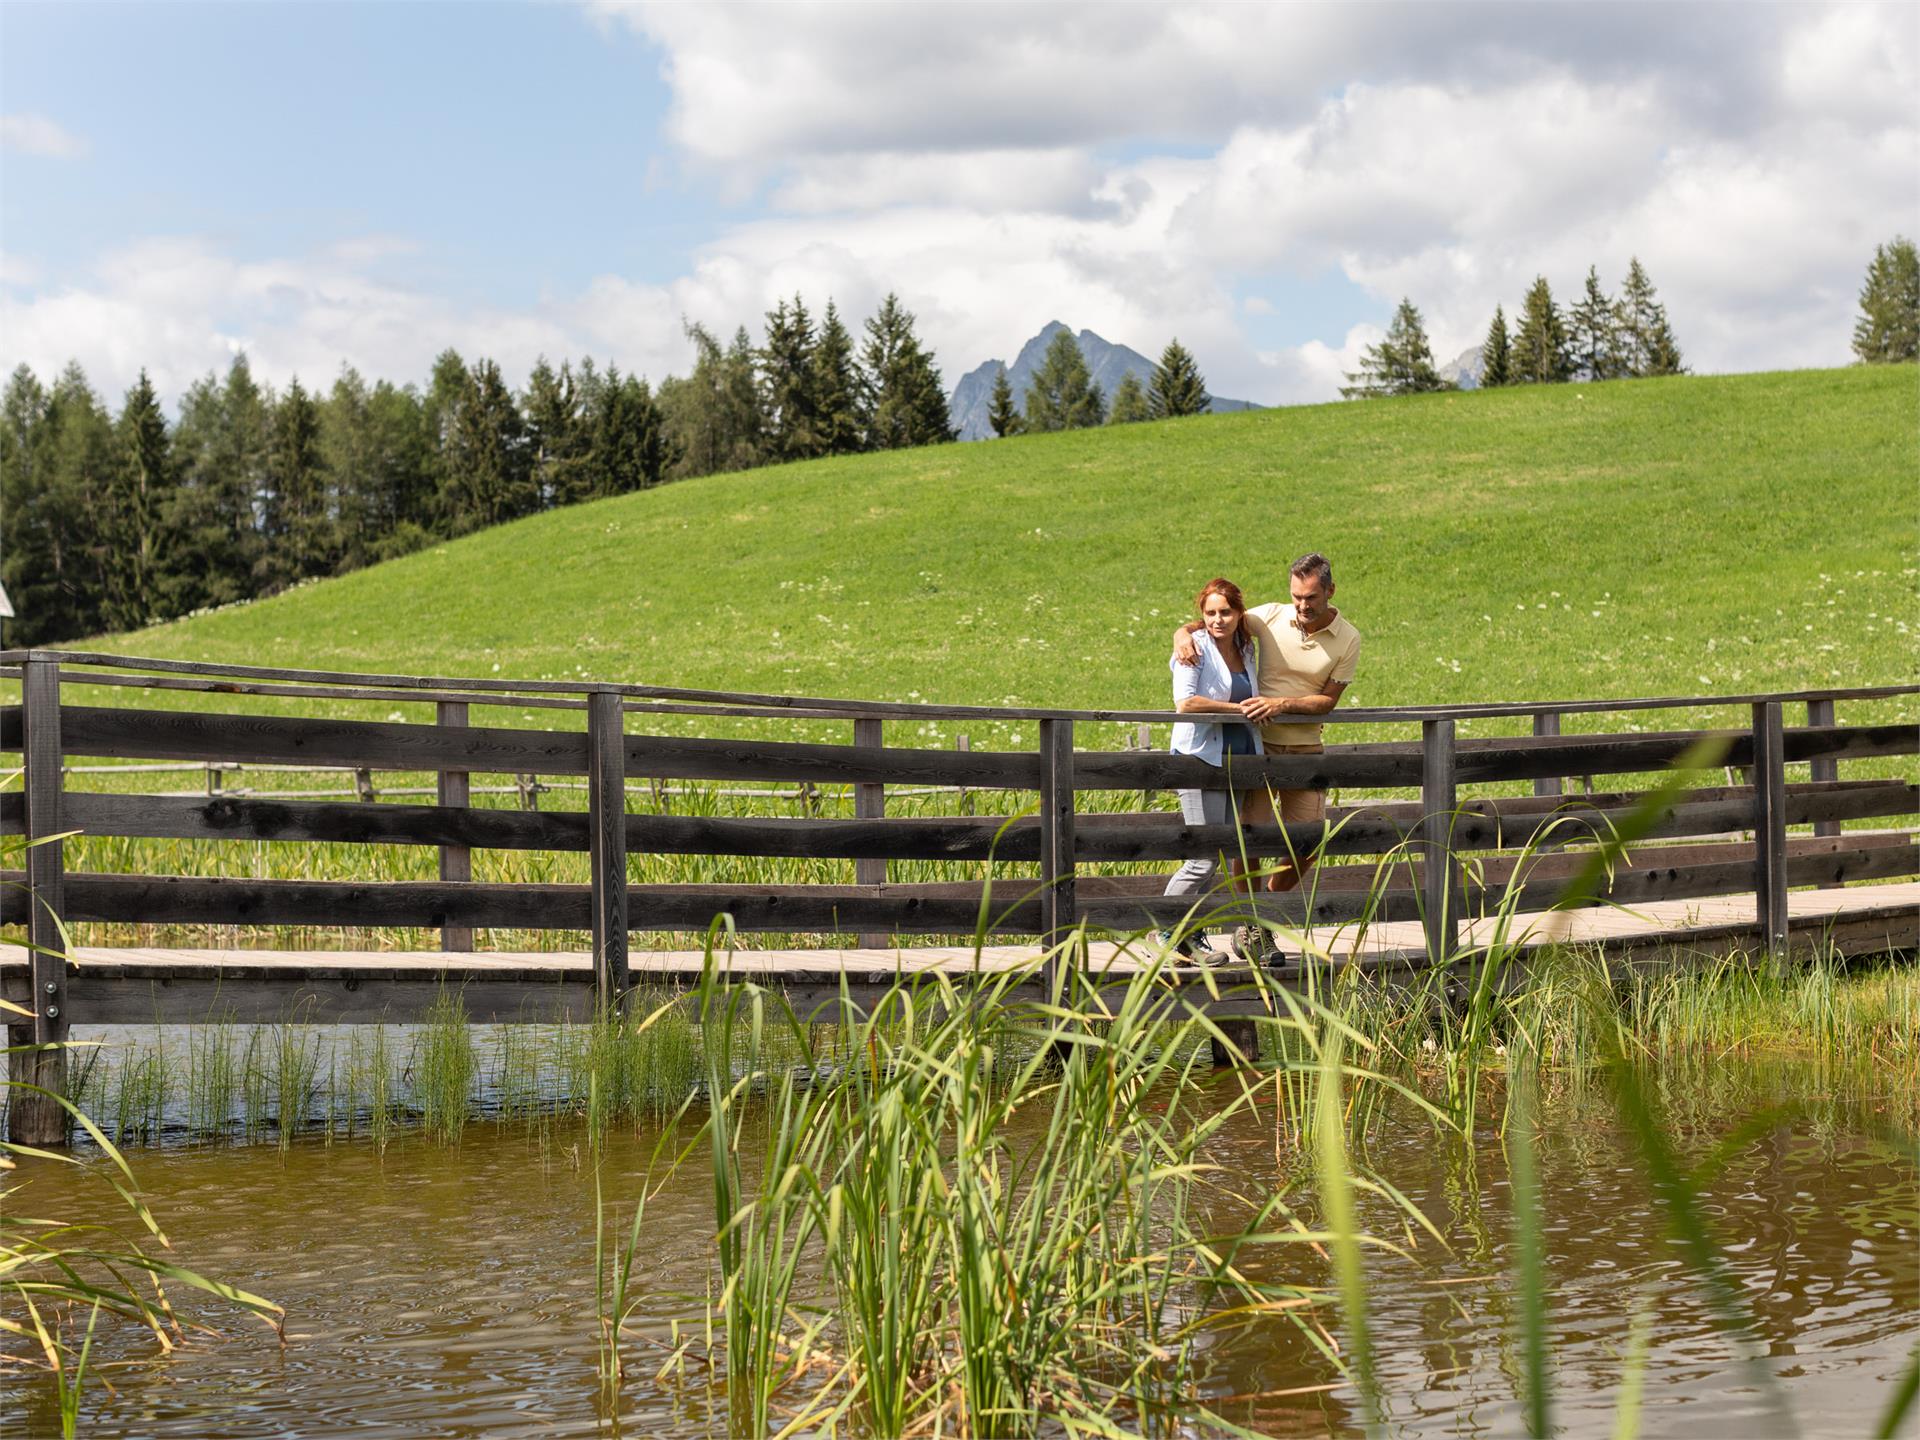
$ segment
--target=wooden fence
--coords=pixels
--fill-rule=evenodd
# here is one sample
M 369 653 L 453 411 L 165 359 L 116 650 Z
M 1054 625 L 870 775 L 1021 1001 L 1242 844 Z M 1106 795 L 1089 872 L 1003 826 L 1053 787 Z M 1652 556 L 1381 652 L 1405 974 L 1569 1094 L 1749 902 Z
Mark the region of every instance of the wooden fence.
M 1839 761 L 1920 753 L 1913 723 L 1837 724 L 1835 703 L 1920 693 L 1914 685 L 1779 694 L 1341 710 L 1328 723 L 1417 727 L 1418 741 L 1328 746 L 1323 754 L 1238 758 L 1234 783 L 1353 791 L 1417 788 L 1420 800 L 1341 806 L 1321 826 L 1201 827 L 1167 813 L 1081 813 L 1077 794 L 1218 784 L 1219 772 L 1187 756 L 1076 748 L 1076 736 L 1101 727 L 1171 721 L 1166 713 L 888 704 L 573 682 L 543 684 L 214 666 L 48 650 L 0 654 L 0 678 L 18 678 L 22 703 L 0 707 L 0 750 L 24 755 L 22 790 L 0 794 L 0 834 L 376 843 L 437 848 L 439 880 L 389 883 L 67 873 L 60 842 L 34 844 L 0 893 L 0 922 L 29 927 L 35 1038 L 58 1040 L 69 1024 L 56 923 L 438 927 L 450 963 L 484 928 L 563 929 L 590 933 L 597 994 L 606 1001 L 627 989 L 629 930 L 702 931 L 722 912 L 742 931 L 858 933 L 873 944 L 912 934 L 972 934 L 981 911 L 982 883 L 888 883 L 888 861 L 1016 861 L 1038 866 L 1031 878 L 999 883 L 989 915 L 994 932 L 1056 939 L 1080 924 L 1124 933 L 1179 920 L 1192 902 L 1159 895 L 1167 863 L 1224 850 L 1264 858 L 1318 850 L 1325 860 L 1305 894 L 1260 896 L 1250 907 L 1280 924 L 1421 920 L 1431 959 L 1454 956 L 1463 912 L 1511 900 L 1531 911 L 1553 906 L 1582 860 L 1577 851 L 1518 859 L 1513 852 L 1549 833 L 1557 844 L 1622 820 L 1637 799 L 1604 779 L 1664 770 L 1708 739 L 1721 747 L 1715 763 L 1750 771 L 1751 782 L 1690 791 L 1664 808 L 1624 867 L 1587 904 L 1752 893 L 1760 942 L 1787 945 L 1789 887 L 1908 877 L 1920 871 L 1911 832 L 1839 833 L 1842 820 L 1913 815 L 1920 797 L 1906 780 L 1840 780 Z M 62 765 L 72 758 L 435 772 L 436 805 L 216 795 L 162 797 L 67 790 Z M 851 786 L 854 816 L 732 817 L 629 813 L 626 781 Z M 854 883 L 841 885 L 632 885 L 628 857 L 641 852 L 750 857 L 836 857 L 853 861 Z M 432 724 L 150 708 L 166 692 L 436 705 Z M 851 745 L 648 734 L 647 716 L 795 717 L 848 723 Z M 884 746 L 886 720 L 1033 721 L 1039 741 L 1030 751 Z M 589 885 L 479 883 L 470 878 L 473 850 L 586 851 Z M 585 783 L 585 810 L 470 809 L 470 775 L 561 776 Z M 888 817 L 889 785 L 1038 794 L 1037 813 Z M 1562 734 L 1569 715 L 1723 706 L 1738 720 L 1728 729 Z M 474 725 L 474 707 L 584 711 L 585 730 Z M 65 704 L 61 686 L 140 688 L 140 707 Z M 1461 738 L 1463 721 L 1531 718 L 1528 737 Z M 1460 786 L 1530 780 L 1533 795 L 1462 801 Z M 1160 866 L 1155 874 L 1081 876 L 1093 862 Z M 1400 857 L 1382 890 L 1373 865 L 1337 862 L 1391 852 Z M 1566 776 L 1603 784 L 1576 799 L 1560 793 Z

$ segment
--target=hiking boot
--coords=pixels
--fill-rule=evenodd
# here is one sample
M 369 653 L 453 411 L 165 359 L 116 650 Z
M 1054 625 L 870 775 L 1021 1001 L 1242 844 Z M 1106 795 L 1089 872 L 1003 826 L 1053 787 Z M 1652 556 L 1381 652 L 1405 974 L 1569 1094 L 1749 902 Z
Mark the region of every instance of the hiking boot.
M 1161 951 L 1186 959 L 1192 959 L 1199 948 L 1199 937 L 1190 931 L 1177 938 L 1172 930 L 1162 929 L 1155 935 L 1155 942 Z
M 1277 953 L 1264 929 L 1257 925 L 1248 924 L 1237 927 L 1234 933 L 1232 947 L 1233 952 L 1250 965 L 1263 965 L 1272 963 L 1272 957 Z

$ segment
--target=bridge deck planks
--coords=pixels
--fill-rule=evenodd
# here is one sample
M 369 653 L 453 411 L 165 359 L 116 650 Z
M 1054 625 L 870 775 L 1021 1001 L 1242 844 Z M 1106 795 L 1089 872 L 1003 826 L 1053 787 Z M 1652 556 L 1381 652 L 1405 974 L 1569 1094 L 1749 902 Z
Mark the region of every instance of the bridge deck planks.
M 220 975 L 236 987 L 263 980 L 441 979 L 583 981 L 591 978 L 591 962 L 585 951 L 531 951 L 462 953 L 77 946 L 74 973 L 94 981 L 183 979 Z M 1511 928 L 1526 950 L 1557 942 L 1631 948 L 1759 936 L 1752 895 L 1653 902 L 1629 910 L 1604 908 L 1519 915 Z M 905 946 L 888 949 L 736 949 L 730 959 L 734 974 L 821 984 L 843 973 L 864 984 L 901 972 L 942 971 L 953 976 L 1010 970 L 1034 960 L 1034 945 L 989 945 L 978 952 L 967 946 Z M 1827 924 L 1885 930 L 1887 942 L 1911 948 L 1920 940 L 1920 882 L 1791 892 L 1787 900 L 1794 931 L 1814 934 Z M 1352 925 L 1315 929 L 1310 939 L 1338 961 L 1409 963 L 1424 958 L 1422 926 L 1417 922 L 1378 923 L 1359 936 Z M 629 964 L 634 981 L 683 982 L 701 973 L 700 951 L 631 951 Z M 1139 956 L 1116 942 L 1095 942 L 1089 947 L 1092 969 L 1122 978 L 1140 968 Z M 10 993 L 27 973 L 26 947 L 0 944 L 0 989 Z M 1468 920 L 1462 923 L 1462 944 L 1473 945 L 1490 939 L 1492 921 Z

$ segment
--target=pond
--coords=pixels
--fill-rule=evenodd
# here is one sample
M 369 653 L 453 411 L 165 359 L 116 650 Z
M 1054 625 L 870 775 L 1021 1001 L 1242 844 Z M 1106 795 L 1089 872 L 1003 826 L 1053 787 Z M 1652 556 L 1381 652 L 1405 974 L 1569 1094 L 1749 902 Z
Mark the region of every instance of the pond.
M 364 1140 L 137 1148 L 131 1158 L 181 1263 L 274 1299 L 287 1309 L 286 1344 L 245 1315 L 185 1305 L 220 1328 L 162 1360 L 130 1325 L 104 1332 L 94 1362 L 131 1362 L 98 1372 L 83 1397 L 83 1432 L 131 1436 L 701 1436 L 727 1433 L 712 1174 L 704 1144 L 660 1188 L 647 1209 L 635 1273 L 640 1302 L 626 1328 L 628 1379 L 610 1410 L 597 1377 L 593 1140 L 580 1120 L 535 1116 L 468 1124 L 455 1144 L 405 1129 L 382 1148 Z M 1911 1074 L 1894 1068 L 1726 1056 L 1669 1060 L 1643 1070 L 1674 1151 L 1693 1164 L 1756 1115 L 1773 1114 L 1737 1140 L 1699 1198 L 1740 1298 L 1737 1327 L 1723 1326 L 1600 1076 L 1575 1070 L 1547 1084 L 1534 1147 L 1541 1189 L 1552 1417 L 1556 1434 L 1612 1436 L 1626 1386 L 1641 1385 L 1640 1433 L 1694 1438 L 1872 1434 L 1920 1333 L 1920 1245 Z M 1366 1252 L 1366 1306 L 1387 1434 L 1527 1434 L 1509 1152 L 1493 1125 L 1450 1136 L 1408 1103 L 1394 1103 L 1357 1141 L 1360 1164 L 1398 1189 L 1439 1238 L 1378 1195 L 1361 1194 L 1364 1228 L 1393 1244 Z M 1360 1396 L 1293 1317 L 1275 1314 L 1203 1331 L 1193 1354 L 1197 1400 L 1232 1423 L 1272 1436 L 1365 1433 Z M 1271 1104 L 1243 1106 L 1205 1148 L 1229 1189 L 1258 1198 L 1283 1185 L 1313 1214 L 1313 1168 L 1278 1148 Z M 657 1152 L 660 1126 L 613 1124 L 599 1149 L 602 1184 L 620 1231 Z M 66 1167 L 24 1161 L 31 1213 L 113 1220 L 100 1188 Z M 58 1411 L 45 1374 L 0 1373 L 0 1432 L 57 1435 Z M 1256 1279 L 1331 1286 L 1330 1268 L 1311 1246 L 1250 1253 Z M 826 1306 L 831 1295 L 816 1264 L 800 1277 L 801 1303 Z M 1351 1353 L 1348 1329 L 1331 1300 L 1319 1308 L 1325 1331 Z M 1208 1217 L 1231 1227 L 1234 1201 L 1213 1193 Z M 1240 1082 L 1223 1071 L 1199 1083 L 1229 1098 Z M 677 1123 L 682 1142 L 697 1138 L 698 1116 Z

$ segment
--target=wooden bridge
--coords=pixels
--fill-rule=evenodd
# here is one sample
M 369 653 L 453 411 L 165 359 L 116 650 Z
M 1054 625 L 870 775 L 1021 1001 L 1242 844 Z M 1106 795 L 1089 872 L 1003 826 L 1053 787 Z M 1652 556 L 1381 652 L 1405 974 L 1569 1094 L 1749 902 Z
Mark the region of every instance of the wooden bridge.
M 928 966 L 958 974 L 1033 962 L 1039 941 L 1092 937 L 1055 955 L 1119 980 L 1141 962 L 1140 932 L 1188 917 L 1191 901 L 1159 895 L 1171 861 L 1224 851 L 1261 859 L 1318 851 L 1324 860 L 1302 893 L 1235 900 L 1227 922 L 1255 911 L 1343 963 L 1405 967 L 1458 963 L 1485 940 L 1485 917 L 1505 907 L 1532 943 L 1586 939 L 1626 953 L 1658 949 L 1912 951 L 1920 939 L 1919 787 L 1905 779 L 1841 778 L 1841 762 L 1920 753 L 1914 722 L 1839 724 L 1837 705 L 1920 694 L 1913 685 L 1708 697 L 1343 709 L 1325 722 L 1402 730 L 1407 739 L 1235 760 L 1235 783 L 1339 791 L 1325 825 L 1195 827 L 1162 810 L 1110 813 L 1076 797 L 1218 783 L 1219 773 L 1196 760 L 1144 748 L 1078 748 L 1176 718 L 1149 712 L 878 703 L 568 681 L 530 682 L 287 670 L 37 650 L 0 653 L 0 677 L 20 700 L 0 707 L 0 751 L 21 754 L 21 788 L 0 794 L 0 835 L 26 838 L 22 868 L 0 876 L 0 924 L 26 928 L 28 944 L 0 947 L 0 996 L 32 1012 L 15 1041 L 60 1042 L 77 1022 L 313 1019 L 343 1022 L 415 1019 L 446 987 L 459 987 L 475 1021 L 585 1015 L 640 983 L 685 983 L 701 970 L 699 939 L 721 914 L 740 932 L 860 937 L 854 948 L 736 951 L 731 968 L 835 1000 L 843 982 L 858 994 Z M 61 836 L 428 846 L 439 851 L 438 881 L 308 880 L 69 872 Z M 65 924 L 437 928 L 441 949 L 422 953 L 64 947 Z M 850 860 L 849 884 L 631 884 L 629 856 L 648 854 Z M 806 814 L 723 816 L 635 811 L 628 780 L 659 788 L 686 783 L 793 786 Z M 79 759 L 205 767 L 208 794 L 153 796 L 78 787 Z M 502 884 L 471 879 L 474 849 L 587 852 L 589 884 Z M 345 770 L 357 777 L 351 800 L 230 793 L 215 783 L 233 765 Z M 1031 724 L 1035 748 L 997 751 L 885 745 L 886 722 Z M 1568 719 L 1705 708 L 1726 714 L 1724 728 L 1565 734 Z M 847 725 L 841 744 L 685 735 L 690 719 Z M 1648 821 L 1633 782 L 1699 759 L 1705 741 L 1728 781 L 1666 798 Z M 1643 829 L 1622 863 L 1591 893 L 1567 894 L 1592 845 L 1630 817 Z M 591 939 L 583 952 L 477 952 L 476 931 L 574 931 Z M 887 792 L 946 787 L 994 814 L 888 816 Z M 993 862 L 1011 878 L 895 883 L 889 861 Z M 395 704 L 435 706 L 433 723 L 273 713 L 317 703 L 389 714 Z M 435 804 L 379 801 L 374 774 L 431 772 Z M 523 808 L 470 806 L 474 775 L 512 777 Z M 19 1096 L 10 1107 L 15 1134 L 44 1143 L 60 1120 Z M 62 1051 L 15 1054 L 13 1078 L 64 1083 Z M 473 725 L 474 709 L 547 715 L 550 727 Z M 584 790 L 584 808 L 537 809 L 542 781 Z M 685 936 L 686 949 L 631 952 L 633 931 Z M 1216 979 L 1184 971 L 1175 980 L 1223 1009 Z M 1533 793 L 1475 798 L 1462 790 L 1527 782 Z M 205 709 L 218 696 L 248 697 L 244 714 Z M 1461 736 L 1476 721 L 1530 734 Z M 826 812 L 850 788 L 852 816 Z M 989 946 L 953 945 L 986 926 Z

